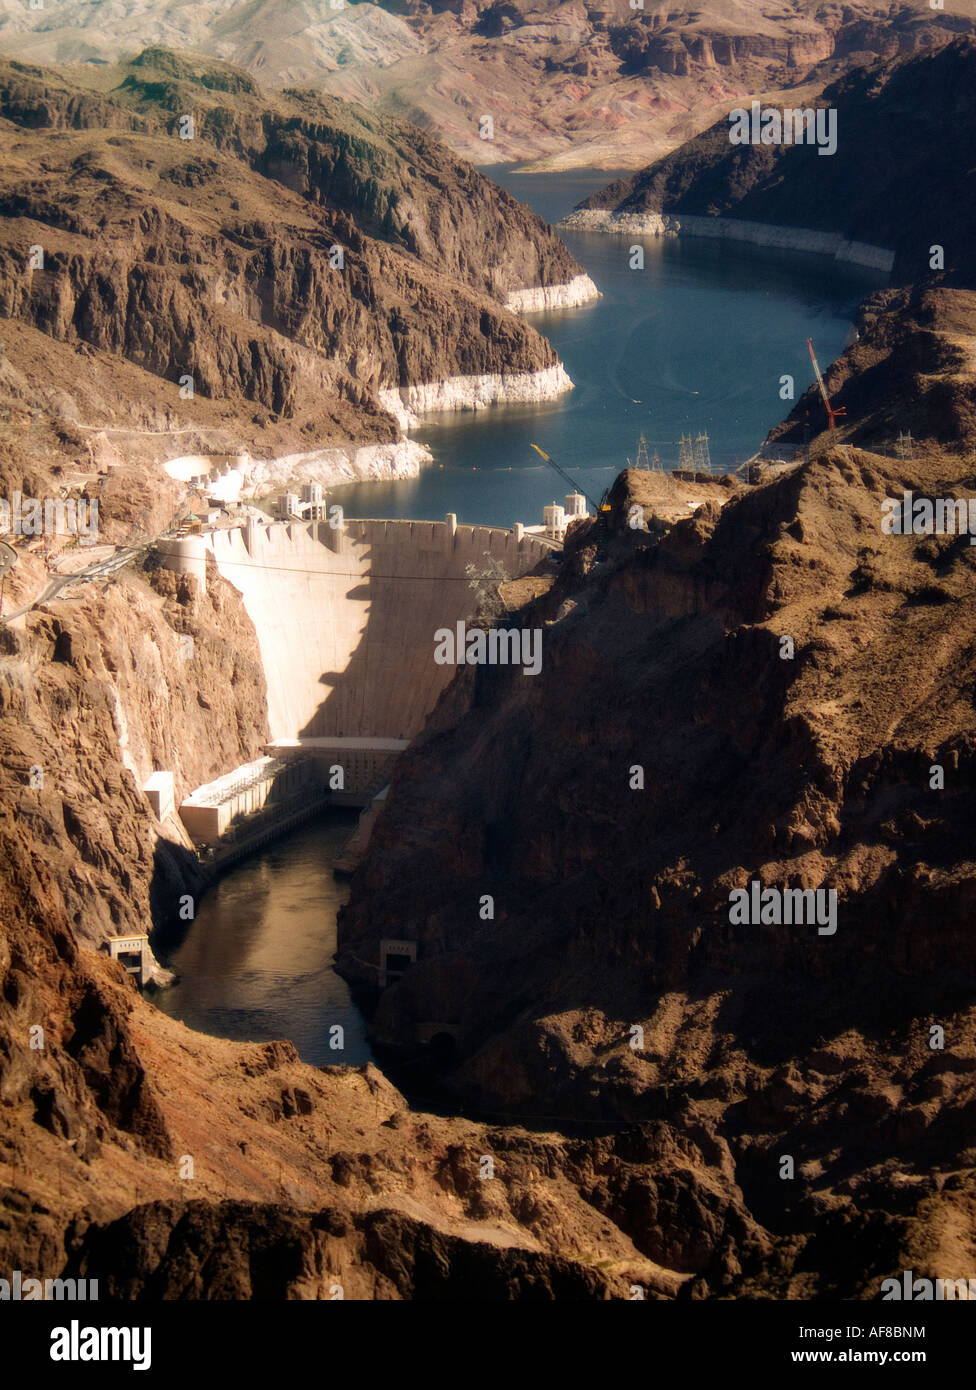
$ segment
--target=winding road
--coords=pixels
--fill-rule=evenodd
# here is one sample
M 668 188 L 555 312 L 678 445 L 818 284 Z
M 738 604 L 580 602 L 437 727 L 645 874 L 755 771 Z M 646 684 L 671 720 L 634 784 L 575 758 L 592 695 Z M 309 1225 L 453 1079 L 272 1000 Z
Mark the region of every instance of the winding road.
M 150 542 L 137 546 L 118 547 L 112 555 L 94 563 L 77 572 L 52 576 L 28 604 L 15 612 L 0 617 L 0 622 L 9 623 L 37 607 L 49 601 L 65 588 L 76 583 L 87 582 L 110 574 L 122 568 L 135 557 L 149 548 Z M 6 551 L 14 548 L 0 543 Z

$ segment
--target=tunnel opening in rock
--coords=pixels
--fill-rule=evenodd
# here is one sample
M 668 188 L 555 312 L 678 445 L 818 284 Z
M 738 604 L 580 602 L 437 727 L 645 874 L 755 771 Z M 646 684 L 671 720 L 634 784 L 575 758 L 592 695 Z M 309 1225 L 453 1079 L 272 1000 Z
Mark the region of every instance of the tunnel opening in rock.
M 457 1053 L 457 1039 L 451 1034 L 443 1031 L 435 1034 L 430 1038 L 428 1045 L 428 1054 L 431 1065 L 440 1071 L 448 1070 L 453 1066 Z

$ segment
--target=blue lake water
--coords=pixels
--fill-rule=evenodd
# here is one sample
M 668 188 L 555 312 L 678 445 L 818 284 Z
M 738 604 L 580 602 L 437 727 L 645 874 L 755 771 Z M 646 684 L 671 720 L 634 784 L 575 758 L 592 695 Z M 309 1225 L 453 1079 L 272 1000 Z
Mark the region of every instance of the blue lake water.
M 414 435 L 430 447 L 435 464 L 415 480 L 332 489 L 329 496 L 353 516 L 436 519 L 453 510 L 461 522 L 504 525 L 541 522 L 543 505 L 562 498 L 568 489 L 529 447 L 537 442 L 597 498 L 635 453 L 640 432 L 666 468 L 677 466 L 680 435 L 708 433 L 712 464 L 727 469 L 753 455 L 767 433 L 791 408 L 780 396 L 780 377 L 792 374 L 797 398 L 814 378 L 805 340 L 812 337 L 822 368 L 842 351 L 857 301 L 887 280 L 877 272 L 837 265 L 829 257 L 693 239 L 616 237 L 564 233 L 565 241 L 602 292 L 601 300 L 578 309 L 530 315 L 528 320 L 553 343 L 576 389 L 546 405 L 499 407 L 432 418 Z M 485 172 L 552 222 L 614 176 L 604 171 L 524 176 L 497 165 Z M 639 243 L 644 247 L 644 270 L 630 270 L 630 246 Z

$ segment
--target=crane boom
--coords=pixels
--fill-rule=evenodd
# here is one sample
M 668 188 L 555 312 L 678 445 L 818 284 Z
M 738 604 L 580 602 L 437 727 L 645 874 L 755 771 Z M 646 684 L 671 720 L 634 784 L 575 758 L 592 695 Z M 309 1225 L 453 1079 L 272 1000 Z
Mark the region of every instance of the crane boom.
M 838 417 L 846 415 L 846 407 L 832 407 L 822 376 L 813 347 L 812 340 L 808 337 L 807 344 L 814 369 L 820 393 L 823 400 L 828 417 L 828 426 L 831 431 L 835 428 L 835 421 Z
M 602 499 L 599 504 L 587 494 L 576 482 L 567 471 L 560 466 L 552 457 L 537 445 L 531 444 L 532 448 L 567 482 L 573 487 L 574 491 L 582 494 L 594 509 L 598 513 L 609 509 Z

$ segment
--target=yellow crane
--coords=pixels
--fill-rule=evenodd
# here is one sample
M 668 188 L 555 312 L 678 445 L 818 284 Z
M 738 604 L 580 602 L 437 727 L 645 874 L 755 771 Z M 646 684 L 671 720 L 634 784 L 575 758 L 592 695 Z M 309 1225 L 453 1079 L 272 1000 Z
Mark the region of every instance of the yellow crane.
M 608 513 L 612 510 L 608 501 L 609 488 L 605 489 L 599 503 L 595 502 L 557 462 L 546 452 L 534 443 L 529 446 L 534 450 L 567 482 L 572 486 L 574 490 L 584 496 L 597 513 Z

